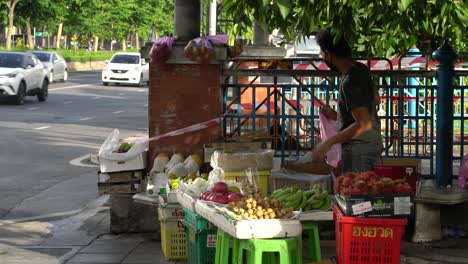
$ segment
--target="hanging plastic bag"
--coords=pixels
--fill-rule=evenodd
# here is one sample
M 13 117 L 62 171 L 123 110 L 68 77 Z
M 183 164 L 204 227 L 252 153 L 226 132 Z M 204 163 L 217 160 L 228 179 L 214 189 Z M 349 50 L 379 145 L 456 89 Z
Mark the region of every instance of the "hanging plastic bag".
M 160 153 L 154 160 L 153 165 L 153 167 L 150 172 L 155 172 L 157 173 L 164 172 L 165 165 L 169 162 L 169 160 L 168 156 L 164 153 Z
M 236 39 L 234 43 L 234 46 L 229 46 L 228 49 L 228 55 L 230 58 L 234 58 L 239 56 L 242 53 L 244 49 L 243 44 L 243 40 L 241 39 Z
M 211 36 L 205 36 L 191 40 L 184 49 L 184 53 L 187 58 L 193 61 L 200 63 L 207 63 L 215 57 L 215 53 L 213 45 L 222 44 L 227 45 L 228 39 L 228 35 L 215 35 Z
M 151 60 L 151 64 L 164 63 L 168 60 L 172 52 L 172 48 L 173 44 L 175 38 L 173 37 L 166 36 L 159 39 L 154 43 L 150 52 L 151 56 L 150 58 Z
M 458 178 L 459 189 L 462 190 L 468 189 L 468 154 L 466 154 L 463 158 L 460 166 L 459 173 L 459 180 Z
M 101 146 L 98 154 L 100 158 L 117 161 L 126 161 L 132 159 L 143 152 L 148 148 L 148 138 L 142 137 L 136 137 L 129 140 L 125 140 L 124 144 L 127 143 L 131 145 L 127 152 L 119 153 L 118 151 L 122 143 L 121 143 L 119 130 L 115 129 L 106 139 Z
M 333 136 L 337 133 L 336 128 L 336 121 L 333 120 L 328 118 L 321 112 L 319 114 L 320 129 L 320 133 L 322 142 Z M 341 146 L 340 144 L 336 144 L 332 146 L 332 147 L 326 155 L 326 163 L 335 168 L 337 168 L 340 161 L 341 161 L 342 153 Z

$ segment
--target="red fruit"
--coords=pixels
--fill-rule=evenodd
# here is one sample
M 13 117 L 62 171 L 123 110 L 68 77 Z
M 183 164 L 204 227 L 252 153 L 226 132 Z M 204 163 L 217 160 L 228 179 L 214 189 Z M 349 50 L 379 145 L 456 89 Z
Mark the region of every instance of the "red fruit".
M 352 182 L 352 178 L 348 177 L 345 177 L 343 181 L 343 185 L 342 183 L 343 186 L 347 187 L 351 186 Z
M 233 192 L 227 196 L 228 203 L 229 202 L 236 202 L 238 201 L 243 197 L 242 194 Z
M 202 193 L 200 197 L 201 200 L 208 200 L 208 198 L 212 193 L 211 191 L 207 191 L 203 193 Z
M 361 173 L 361 177 L 362 177 L 367 181 L 368 181 L 373 178 L 376 178 L 376 174 L 374 172 L 370 171 L 369 172 L 365 172 Z
M 365 181 L 363 182 L 367 181 L 366 178 L 361 175 L 358 175 L 358 176 L 354 178 L 354 182 L 361 181 Z
M 340 176 L 336 178 L 336 180 L 335 184 L 340 185 L 342 185 L 344 178 L 344 176 Z
M 340 191 L 342 187 L 343 186 L 337 185 L 335 183 L 334 188 L 334 189 L 336 193 L 340 193 Z
M 353 195 L 357 195 L 362 194 L 361 190 L 357 188 L 353 188 L 350 190 L 350 194 Z
M 353 179 L 356 177 L 356 174 L 352 173 L 353 172 L 349 172 L 347 173 L 346 173 L 345 177 L 347 177 Z
M 217 182 L 216 184 L 215 182 L 213 189 L 212 187 L 212 192 L 217 193 L 224 193 L 228 191 L 228 185 L 224 182 Z
M 340 190 L 343 195 L 349 195 L 351 190 L 351 189 L 347 187 L 342 187 L 344 188 L 340 188 L 342 189 Z
M 402 188 L 402 193 L 412 193 L 413 191 L 411 186 L 407 183 L 405 183 Z
M 208 201 L 210 201 L 216 203 L 222 204 L 226 204 L 228 203 L 228 199 L 223 194 L 219 193 L 213 193 L 208 197 Z
M 381 190 L 378 186 L 374 185 L 372 185 L 369 192 L 371 194 L 379 194 L 381 193 L 380 189 Z
M 357 180 L 359 181 L 355 181 L 353 185 L 354 187 L 360 189 L 365 186 L 366 186 L 366 182 L 363 180 Z
M 403 193 L 403 187 L 404 185 L 400 183 L 396 184 L 393 188 L 393 192 L 397 194 L 402 193 Z

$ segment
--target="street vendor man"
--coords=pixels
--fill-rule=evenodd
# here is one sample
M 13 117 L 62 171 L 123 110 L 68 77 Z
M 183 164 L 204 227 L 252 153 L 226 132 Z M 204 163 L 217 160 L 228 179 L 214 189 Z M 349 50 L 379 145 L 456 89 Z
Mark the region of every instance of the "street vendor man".
M 348 172 L 360 172 L 373 170 L 380 158 L 383 149 L 380 131 L 380 122 L 377 115 L 376 106 L 380 101 L 377 91 L 371 77 L 370 70 L 368 67 L 352 58 L 352 51 L 345 39 L 334 40 L 334 35 L 329 28 L 325 30 L 320 30 L 316 36 L 316 40 L 320 48 L 320 54 L 323 60 L 331 70 L 342 74 L 339 88 L 338 103 L 338 112 L 328 107 L 324 107 L 320 110 L 326 117 L 337 121 L 337 134 L 318 144 L 313 151 L 312 156 L 312 160 L 322 160 L 331 147 L 336 144 L 341 144 L 342 148 L 341 174 Z

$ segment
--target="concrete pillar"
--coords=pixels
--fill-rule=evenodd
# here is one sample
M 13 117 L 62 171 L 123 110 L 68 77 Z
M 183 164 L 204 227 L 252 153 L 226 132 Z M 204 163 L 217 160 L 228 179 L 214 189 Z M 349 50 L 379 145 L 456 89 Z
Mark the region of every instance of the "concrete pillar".
M 212 0 L 209 5 L 209 12 L 208 17 L 209 23 L 208 21 L 209 29 L 209 35 L 216 35 L 217 13 L 217 2 L 216 0 Z
M 269 45 L 269 35 L 268 28 L 263 26 L 260 22 L 256 20 L 254 23 L 254 30 L 253 35 L 254 33 L 253 44 L 255 46 L 264 46 Z
M 175 18 L 174 16 L 175 24 L 175 34 L 179 37 L 178 42 L 187 42 L 191 40 L 200 36 L 200 0 L 175 0 Z
M 436 143 L 436 181 L 438 186 L 445 186 L 452 184 L 453 169 L 453 115 L 454 111 L 453 98 L 454 88 L 453 90 L 454 74 L 454 63 L 458 56 L 457 54 L 446 41 L 440 48 L 433 53 L 433 58 L 439 62 L 437 70 L 437 107 L 436 112 L 437 116 L 436 131 L 437 140 Z

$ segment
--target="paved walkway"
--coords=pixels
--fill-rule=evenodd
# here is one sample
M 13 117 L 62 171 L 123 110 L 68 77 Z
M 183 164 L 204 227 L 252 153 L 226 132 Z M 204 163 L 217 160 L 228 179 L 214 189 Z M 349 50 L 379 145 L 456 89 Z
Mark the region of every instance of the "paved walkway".
M 160 237 L 156 233 L 109 235 L 109 210 L 105 205 L 105 201 L 101 200 L 92 205 L 82 212 L 69 218 L 55 221 L 41 221 L 18 223 L 0 223 L 0 264 L 126 264 L 187 263 L 183 261 L 166 261 L 162 255 Z M 401 264 L 449 264 L 468 263 L 468 239 L 450 239 L 439 242 L 428 244 L 418 244 L 403 242 L 401 249 Z M 323 259 L 322 263 L 331 264 L 327 259 L 335 255 L 335 241 L 328 240 L 321 242 Z

